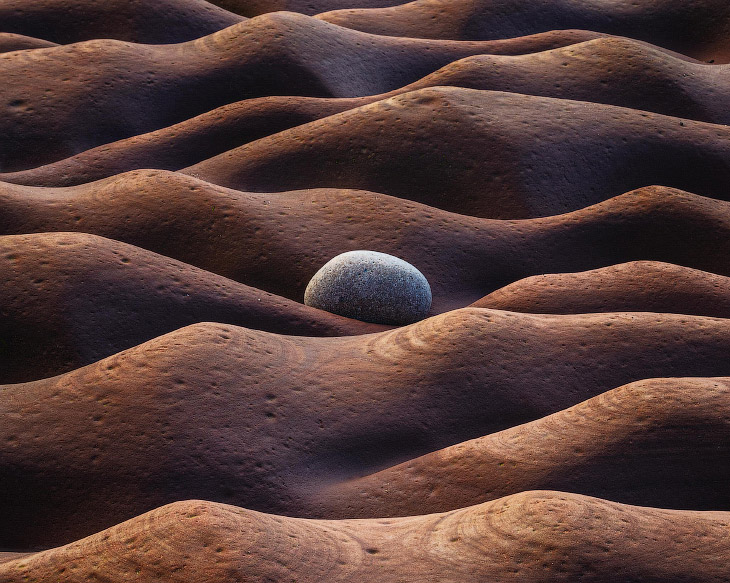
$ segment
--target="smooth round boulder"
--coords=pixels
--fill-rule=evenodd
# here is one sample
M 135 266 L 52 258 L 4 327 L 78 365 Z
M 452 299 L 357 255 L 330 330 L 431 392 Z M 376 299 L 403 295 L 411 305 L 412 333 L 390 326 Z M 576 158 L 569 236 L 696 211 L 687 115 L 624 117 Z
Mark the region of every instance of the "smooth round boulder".
M 423 274 L 412 265 L 394 256 L 374 251 L 358 250 L 341 254 L 328 261 L 313 277 L 306 288 L 304 301 L 306 305 L 351 318 L 373 323 L 400 325 L 409 324 L 423 319 L 429 312 L 432 299 L 430 286 Z

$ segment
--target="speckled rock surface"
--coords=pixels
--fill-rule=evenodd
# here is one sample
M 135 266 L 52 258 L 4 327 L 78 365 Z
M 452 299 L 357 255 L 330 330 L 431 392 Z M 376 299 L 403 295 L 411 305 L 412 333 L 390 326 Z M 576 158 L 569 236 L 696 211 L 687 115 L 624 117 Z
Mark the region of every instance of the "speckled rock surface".
M 325 264 L 313 277 L 306 289 L 304 299 L 306 305 L 367 322 L 386 324 L 409 324 L 424 318 L 430 310 L 432 298 L 430 286 L 424 275 L 412 265 L 394 256 L 374 251 L 358 250 L 338 255 Z

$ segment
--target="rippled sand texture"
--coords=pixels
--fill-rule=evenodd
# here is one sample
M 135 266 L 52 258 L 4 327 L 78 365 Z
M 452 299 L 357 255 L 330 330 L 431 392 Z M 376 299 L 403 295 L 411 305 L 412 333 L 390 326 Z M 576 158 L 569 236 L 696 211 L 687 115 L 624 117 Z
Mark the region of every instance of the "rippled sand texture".
M 0 0 L 0 463 L 0 583 L 108 581 L 362 583 L 729 582 L 730 572 L 730 7 L 725 0 L 415 0 Z M 303 305 L 304 289 L 314 273 L 334 255 L 360 248 L 394 254 L 425 274 L 434 293 L 430 318 L 399 329 L 352 320 Z

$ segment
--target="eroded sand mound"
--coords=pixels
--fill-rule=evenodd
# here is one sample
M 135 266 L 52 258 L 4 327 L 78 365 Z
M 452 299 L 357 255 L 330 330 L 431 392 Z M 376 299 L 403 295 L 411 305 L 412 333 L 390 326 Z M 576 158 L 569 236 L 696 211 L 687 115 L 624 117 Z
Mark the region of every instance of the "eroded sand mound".
M 66 542 L 170 501 L 203 496 L 260 510 L 296 514 L 304 509 L 303 497 L 312 484 L 354 477 L 469 439 L 547 415 L 631 381 L 654 376 L 729 376 L 730 324 L 727 320 L 664 314 L 531 315 L 466 308 L 390 332 L 345 338 L 306 338 L 278 335 L 220 324 L 194 324 L 94 364 L 54 378 L 3 387 L 0 393 L 7 420 L 0 429 L 3 482 L 1 545 L 26 547 Z
M 134 44 L 115 40 L 96 40 L 43 50 L 0 55 L 0 103 L 5 103 L 9 114 L 0 118 L 0 130 L 6 138 L 0 145 L 0 170 L 14 170 L 57 160 L 104 143 L 165 127 L 222 105 L 248 98 L 275 95 L 298 95 L 324 97 L 352 97 L 386 92 L 417 80 L 456 59 L 486 52 L 522 53 L 562 46 L 597 36 L 559 32 L 525 39 L 483 42 L 436 41 L 375 36 L 335 26 L 304 15 L 283 12 L 263 15 L 188 43 L 159 46 Z
M 343 481 L 316 493 L 312 502 L 314 514 L 342 517 L 398 516 L 451 510 L 529 489 L 557 489 L 602 497 L 629 503 L 667 508 L 726 509 L 730 507 L 730 498 L 724 485 L 730 475 L 727 465 L 730 400 L 730 381 L 726 379 L 670 379 L 662 378 L 636 382 L 613 390 L 545 418 L 447 448 L 364 477 Z
M 215 0 L 8 0 L 0 8 L 0 299 L 0 581 L 324 581 L 428 583 L 478 581 L 710 582 L 727 580 L 730 460 L 730 92 L 730 9 L 724 0 L 621 2 L 590 0 Z M 378 327 L 305 307 L 301 302 L 307 282 L 331 257 L 356 249 L 395 254 L 424 273 L 433 292 L 432 317 L 403 328 Z
M 71 0 L 4 0 L 0 5 L 0 27 L 3 32 L 17 33 L 63 44 L 98 38 L 109 38 L 149 44 L 183 42 L 215 32 L 244 20 L 241 16 L 231 13 L 203 0 Z
M 270 97 L 251 99 L 226 105 L 171 126 L 90 149 L 70 158 L 29 170 L 0 174 L 2 181 L 43 186 L 63 186 L 83 183 L 139 168 L 179 169 L 268 135 L 412 90 L 437 86 L 451 86 L 485 90 L 495 90 L 616 105 L 714 123 L 727 123 L 730 119 L 729 72 L 727 66 L 713 67 L 689 61 L 642 43 L 620 38 L 601 38 L 549 51 L 516 56 L 479 55 L 455 61 L 414 83 L 385 94 L 356 98 Z
M 577 273 L 540 275 L 521 280 L 494 292 L 474 303 L 474 307 L 490 308 L 533 313 L 568 313 L 613 312 L 629 310 L 706 315 L 724 318 L 730 318 L 730 278 L 710 273 L 669 264 L 654 262 L 633 262 L 590 271 Z
M 486 220 L 452 213 L 372 192 L 318 189 L 273 194 L 249 193 L 227 189 L 180 174 L 158 171 L 139 171 L 75 188 L 48 189 L 0 184 L 0 235 L 57 231 L 80 231 L 122 241 L 301 303 L 307 282 L 325 262 L 338 254 L 355 249 L 370 249 L 399 256 L 424 272 L 432 287 L 434 312 L 463 307 L 512 282 L 546 272 L 572 272 L 636 260 L 662 261 L 730 276 L 730 203 L 660 187 L 644 188 L 568 214 L 522 221 Z
M 0 282 L 0 303 L 3 307 L 2 337 L 13 339 L 0 350 L 0 382 L 7 383 L 26 381 L 52 376 L 83 366 L 176 329 L 196 322 L 215 321 L 281 333 L 308 336 L 333 336 L 377 332 L 385 328 L 336 316 L 244 285 L 142 249 L 92 235 L 77 233 L 42 233 L 44 234 L 0 237 L 0 258 L 5 276 Z
M 319 582 L 324 572 L 329 580 L 345 582 L 409 580 L 419 582 L 507 581 L 517 579 L 528 582 L 584 580 L 593 582 L 638 581 L 726 581 L 727 567 L 723 559 L 730 550 L 727 528 L 729 512 L 684 512 L 628 506 L 572 494 L 541 491 L 518 494 L 479 506 L 423 517 L 361 521 L 316 521 L 277 517 L 210 502 L 188 501 L 166 506 L 71 545 L 0 564 L 0 575 L 10 583 L 32 580 L 84 581 L 102 574 L 115 582 L 137 577 L 146 580 L 192 580 L 206 582 L 235 580 Z
M 319 18 L 344 26 L 377 34 L 426 38 L 475 39 L 509 38 L 556 29 L 585 29 L 643 40 L 704 60 L 727 63 L 730 59 L 730 6 L 723 0 L 697 0 L 690 3 L 680 0 L 644 0 L 640 2 L 605 2 L 599 0 L 417 0 L 412 2 L 388 8 L 376 9 L 354 9 L 322 14 Z
M 431 206 L 478 216 L 497 218 L 526 218 L 570 211 L 647 184 L 663 184 L 710 196 L 724 197 L 730 184 L 730 129 L 726 126 L 703 123 L 600 104 L 459 88 L 436 87 L 411 92 L 303 125 L 257 141 L 189 167 L 182 172 L 231 188 L 270 192 L 317 186 L 359 188 L 407 198 L 413 196 Z

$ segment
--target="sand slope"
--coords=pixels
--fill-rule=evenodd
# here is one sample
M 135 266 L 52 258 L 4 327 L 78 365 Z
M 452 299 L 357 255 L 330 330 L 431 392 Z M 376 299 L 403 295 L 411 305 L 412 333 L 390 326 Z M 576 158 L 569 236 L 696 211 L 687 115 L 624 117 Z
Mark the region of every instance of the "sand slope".
M 348 8 L 378 8 L 405 3 L 405 0 L 213 0 L 213 4 L 244 16 L 251 17 L 265 13 L 284 10 L 312 15 L 327 11 Z
M 309 505 L 307 489 L 317 484 L 360 476 L 438 449 L 547 415 L 626 383 L 652 376 L 729 376 L 730 324 L 727 320 L 663 314 L 529 315 L 478 309 L 457 310 L 402 329 L 371 335 L 335 338 L 281 336 L 220 324 L 195 324 L 88 366 L 50 379 L 1 387 L 0 400 L 5 419 L 0 429 L 0 511 L 0 546 L 20 549 L 69 541 L 168 502 L 201 497 L 267 511 L 297 514 Z
M 63 44 L 98 38 L 109 38 L 149 44 L 182 42 L 207 35 L 242 21 L 242 17 L 217 7 L 203 0 L 105 0 L 101 2 L 90 0 L 4 0 L 0 6 L 0 30 L 45 39 Z
M 49 189 L 0 184 L 0 235 L 71 230 L 92 233 L 141 247 L 240 282 L 300 302 L 308 282 L 320 266 L 339 253 L 356 249 L 369 249 L 394 254 L 412 263 L 427 276 L 433 291 L 435 313 L 465 306 L 502 287 L 531 275 L 587 270 L 635 260 L 663 261 L 730 276 L 730 224 L 727 203 L 661 187 L 643 188 L 573 213 L 524 221 L 486 220 L 454 214 L 404 200 L 370 192 L 320 189 L 272 194 L 246 193 L 222 188 L 185 175 L 160 171 L 136 171 L 103 181 L 69 188 Z
M 136 247 L 81 233 L 50 233 L 0 237 L 0 262 L 5 275 L 0 284 L 0 304 L 3 308 L 0 318 L 0 335 L 4 340 L 0 349 L 0 382 L 9 383 L 40 379 L 72 370 L 181 327 L 198 322 L 215 321 L 280 333 L 310 336 L 332 336 L 383 331 L 384 327 L 347 319 L 278 297 Z
M 595 582 L 636 581 L 671 582 L 689 581 L 720 582 L 728 579 L 724 557 L 730 550 L 727 534 L 729 512 L 684 512 L 626 506 L 594 498 L 539 490 L 448 513 L 411 518 L 359 521 L 309 521 L 261 514 L 230 506 L 190 500 L 166 506 L 65 547 L 0 564 L 0 577 L 9 583 L 31 580 L 80 581 L 101 576 L 112 582 L 141 578 L 145 580 L 214 582 L 239 580 L 319 582 L 324 572 L 331 581 L 345 582 L 409 580 L 414 582 L 513 581 L 535 582 L 580 580 Z
M 26 36 L 18 34 L 8 33 L 0 33 L 0 53 L 11 52 L 11 51 L 41 48 L 47 48 L 55 46 L 55 43 L 41 39 Z
M 0 87 L 0 103 L 7 104 L 7 115 L 0 118 L 0 129 L 5 137 L 0 147 L 0 170 L 16 170 L 64 158 L 101 144 L 168 126 L 226 104 L 248 98 L 275 95 L 296 95 L 326 97 L 352 97 L 386 92 L 414 81 L 461 57 L 488 52 L 519 53 L 562 46 L 597 36 L 562 32 L 523 39 L 488 42 L 435 41 L 374 36 L 335 26 L 304 15 L 284 12 L 263 15 L 188 43 L 159 46 L 134 44 L 115 40 L 95 40 L 49 49 L 0 55 L 0 73 L 6 81 Z
M 730 401 L 730 381 L 726 379 L 671 379 L 662 378 L 636 382 L 613 390 L 560 412 L 533 422 L 447 448 L 365 477 L 334 484 L 313 496 L 313 513 L 333 517 L 399 516 L 449 510 L 532 489 L 557 489 L 602 497 L 621 502 L 660 507 L 706 509 L 726 509 L 730 507 L 730 498 L 724 485 L 730 475 L 727 465 Z
M 606 105 L 497 92 L 438 87 L 415 91 L 371 104 L 276 134 L 191 166 L 182 172 L 231 188 L 270 192 L 316 187 L 359 188 L 417 200 L 438 208 L 491 218 L 525 218 L 570 211 L 647 184 L 663 184 L 722 199 L 730 182 L 730 128 Z
M 611 312 L 631 310 L 706 315 L 730 319 L 730 278 L 709 273 L 659 262 L 633 262 L 590 271 L 577 273 L 540 275 L 521 280 L 494 292 L 474 303 L 472 306 L 522 312 L 559 314 L 564 313 Z
M 704 60 L 726 63 L 730 61 L 730 6 L 723 0 L 697 0 L 690 3 L 680 0 L 647 0 L 632 3 L 595 0 L 418 0 L 406 4 L 382 9 L 353 9 L 321 14 L 320 18 L 340 25 L 378 34 L 427 38 L 486 39 L 514 37 L 555 29 L 585 29 L 643 40 Z
M 727 66 L 709 66 L 695 63 L 642 43 L 622 38 L 600 38 L 558 49 L 516 56 L 479 55 L 455 61 L 414 83 L 385 94 L 356 98 L 271 97 L 247 100 L 223 106 L 172 126 L 93 148 L 68 159 L 24 171 L 0 174 L 2 181 L 43 186 L 65 186 L 91 181 L 136 168 L 156 168 L 176 170 L 274 133 L 404 92 L 434 86 L 452 86 L 486 90 L 496 90 L 616 105 L 715 123 L 730 123 L 730 93 L 727 89 L 730 71 Z

